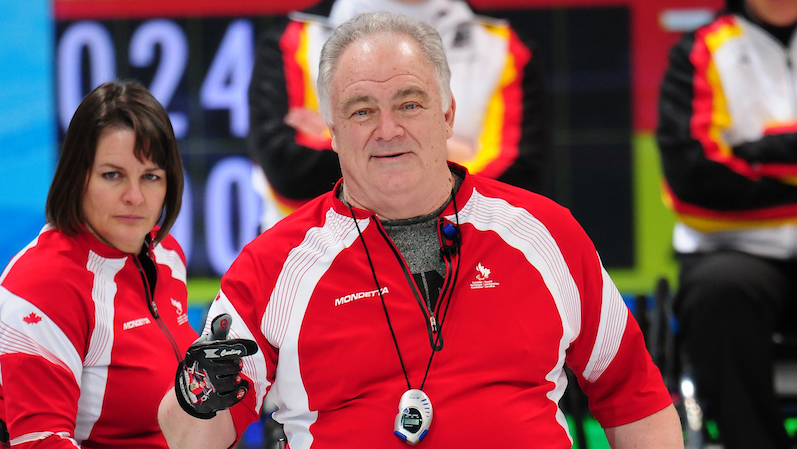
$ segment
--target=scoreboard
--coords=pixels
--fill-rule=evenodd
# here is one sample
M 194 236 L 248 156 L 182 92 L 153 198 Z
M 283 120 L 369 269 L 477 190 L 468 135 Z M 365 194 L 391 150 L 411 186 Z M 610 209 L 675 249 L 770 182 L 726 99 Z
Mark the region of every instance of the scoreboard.
M 208 18 L 163 18 L 59 21 L 56 28 L 57 104 L 58 123 L 61 139 L 81 99 L 96 85 L 111 79 L 137 79 L 147 86 L 168 111 L 183 157 L 186 180 L 183 207 L 173 232 L 185 251 L 192 276 L 218 275 L 226 270 L 243 245 L 257 235 L 261 203 L 250 187 L 251 164 L 246 157 L 245 139 L 249 126 L 247 92 L 252 69 L 256 34 L 271 21 L 266 18 L 212 17 Z

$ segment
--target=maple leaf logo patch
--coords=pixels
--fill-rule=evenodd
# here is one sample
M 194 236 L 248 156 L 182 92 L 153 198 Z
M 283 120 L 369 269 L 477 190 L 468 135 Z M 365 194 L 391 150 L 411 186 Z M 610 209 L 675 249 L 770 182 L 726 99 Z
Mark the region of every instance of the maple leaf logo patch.
M 35 324 L 41 321 L 42 319 L 41 317 L 37 315 L 33 312 L 30 313 L 30 314 L 22 318 L 24 319 L 22 320 L 29 324 Z
M 500 283 L 490 279 L 492 272 L 489 268 L 485 267 L 480 261 L 475 268 L 478 273 L 475 277 L 475 280 L 471 282 L 470 287 L 473 290 L 494 288 L 500 285 Z
M 482 281 L 484 281 L 488 279 L 491 273 L 491 270 L 485 267 L 479 262 L 476 268 L 476 270 L 481 274 L 477 275 L 477 280 Z

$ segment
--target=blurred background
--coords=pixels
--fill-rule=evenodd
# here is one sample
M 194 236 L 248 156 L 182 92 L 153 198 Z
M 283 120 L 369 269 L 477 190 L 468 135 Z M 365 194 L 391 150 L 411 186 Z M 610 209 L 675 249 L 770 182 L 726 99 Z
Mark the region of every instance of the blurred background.
M 173 232 L 187 253 L 189 274 L 189 300 L 200 310 L 215 294 L 219 278 L 245 244 L 257 234 L 262 205 L 250 186 L 251 163 L 246 156 L 244 139 L 249 130 L 247 96 L 256 36 L 279 16 L 313 5 L 317 0 L 0 0 L 0 154 L 0 262 L 2 266 L 38 233 L 44 221 L 43 208 L 63 134 L 79 101 L 95 86 L 112 78 L 135 78 L 146 84 L 169 111 L 184 159 L 187 183 L 182 213 Z M 658 276 L 672 276 L 675 268 L 670 249 L 671 216 L 659 199 L 659 165 L 653 136 L 659 85 L 670 48 L 681 33 L 705 21 L 724 3 L 719 0 L 474 0 L 469 3 L 480 13 L 509 19 L 521 38 L 535 44 L 546 70 L 553 141 L 552 165 L 545 193 L 571 210 L 595 242 L 607 267 L 624 295 L 649 292 Z

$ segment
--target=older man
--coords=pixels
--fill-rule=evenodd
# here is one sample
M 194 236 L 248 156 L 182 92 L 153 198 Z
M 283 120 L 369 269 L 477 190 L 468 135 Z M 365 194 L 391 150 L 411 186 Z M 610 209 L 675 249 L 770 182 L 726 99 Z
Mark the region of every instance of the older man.
M 323 47 L 319 73 L 320 100 L 343 175 L 334 190 L 306 205 L 250 243 L 226 275 L 209 314 L 229 313 L 233 317 L 232 336 L 255 340 L 262 351 L 243 360 L 243 381 L 253 386 L 240 403 L 203 422 L 181 411 L 174 393 L 168 393 L 161 405 L 160 422 L 171 447 L 229 447 L 258 413 L 268 390 L 279 408 L 273 417 L 283 424 L 291 448 L 405 447 L 405 442 L 430 448 L 505 447 L 570 448 L 572 443 L 559 403 L 566 387 L 565 363 L 576 371 L 613 448 L 682 448 L 678 419 L 658 371 L 647 354 L 640 331 L 604 269 L 589 238 L 565 209 L 534 193 L 467 173 L 466 169 L 446 161 L 446 141 L 452 134 L 456 105 L 449 88 L 450 74 L 439 34 L 429 26 L 405 16 L 375 13 L 361 15 L 340 26 Z M 177 390 L 185 410 L 193 414 L 208 407 Z M 213 377 L 213 364 L 200 361 L 193 366 Z
M 258 164 L 253 173 L 253 185 L 264 201 L 261 229 L 266 229 L 297 208 L 331 189 L 341 176 L 338 156 L 332 149 L 328 127 L 319 110 L 316 86 L 318 63 L 322 46 L 337 26 L 361 13 L 383 11 L 407 15 L 430 24 L 439 32 L 443 41 L 452 74 L 450 86 L 459 103 L 453 138 L 448 140 L 448 160 L 459 163 L 474 173 L 538 192 L 543 190 L 549 164 L 550 128 L 546 111 L 547 99 L 541 53 L 521 40 L 509 22 L 475 14 L 465 0 L 324 0 L 300 14 L 293 14 L 269 27 L 258 40 L 249 93 L 250 131 L 247 142 L 250 156 Z

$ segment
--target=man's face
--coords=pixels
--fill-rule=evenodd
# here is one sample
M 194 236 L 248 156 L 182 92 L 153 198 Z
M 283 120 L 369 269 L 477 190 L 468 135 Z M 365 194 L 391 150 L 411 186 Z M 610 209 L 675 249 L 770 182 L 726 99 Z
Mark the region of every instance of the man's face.
M 775 26 L 788 26 L 797 23 L 797 0 L 746 0 L 747 5 L 755 16 L 768 23 Z
M 346 190 L 359 202 L 370 208 L 382 202 L 411 198 L 423 194 L 436 194 L 443 176 L 447 181 L 449 174 L 446 162 L 447 140 L 452 134 L 454 103 L 443 113 L 440 92 L 432 67 L 412 40 L 402 36 L 384 34 L 354 42 L 344 52 L 331 81 L 332 124 L 330 128 L 333 149 L 339 154 Z

